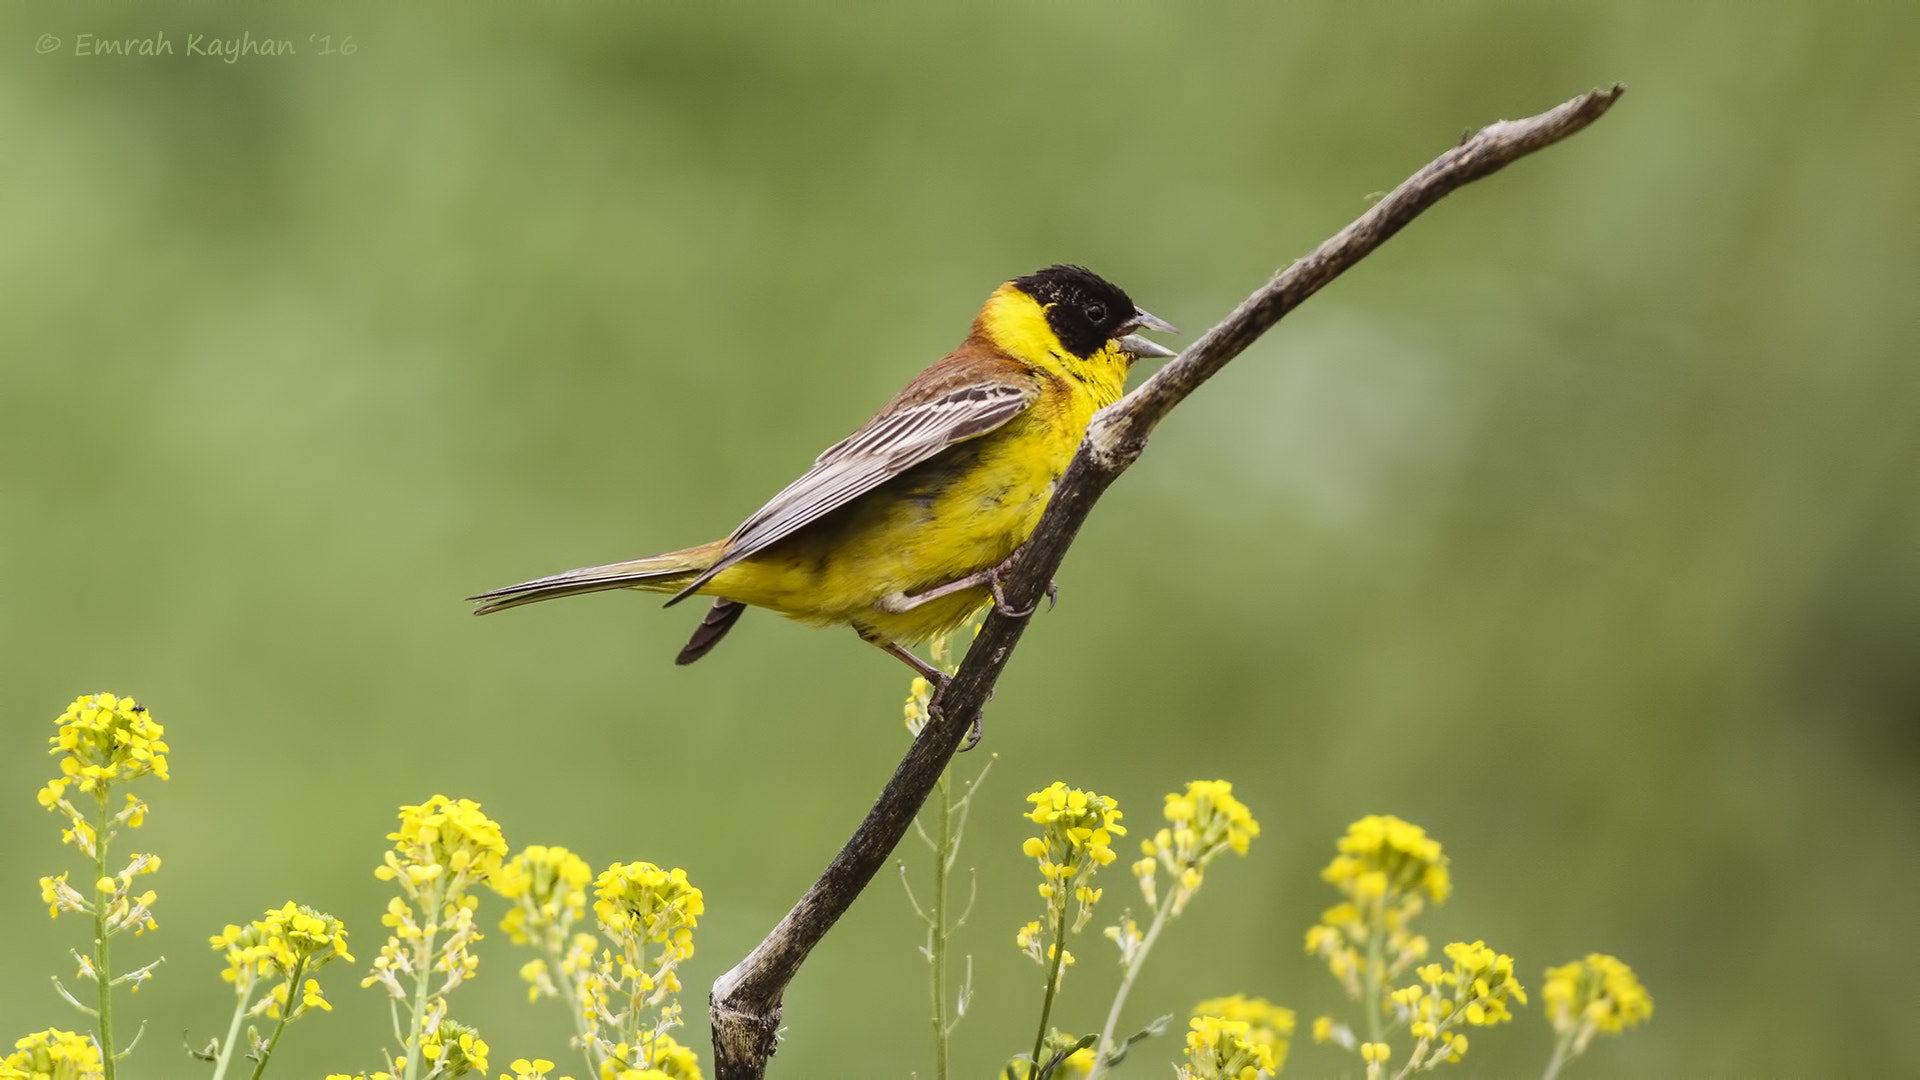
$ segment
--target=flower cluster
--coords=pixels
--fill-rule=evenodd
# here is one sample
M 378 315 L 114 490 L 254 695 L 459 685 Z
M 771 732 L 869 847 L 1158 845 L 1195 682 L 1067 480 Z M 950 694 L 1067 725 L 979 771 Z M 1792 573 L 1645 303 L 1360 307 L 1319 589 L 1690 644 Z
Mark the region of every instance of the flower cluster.
M 1090 883 L 1094 872 L 1114 860 L 1112 837 L 1125 834 L 1117 801 L 1093 792 L 1070 788 L 1058 781 L 1028 797 L 1034 808 L 1025 816 L 1043 827 L 1040 836 L 1030 837 L 1023 844 L 1023 853 L 1037 861 L 1043 881 L 1038 890 L 1048 904 L 1048 927 L 1062 922 L 1069 892 L 1080 904 L 1071 930 L 1078 932 L 1091 917 L 1093 906 L 1103 894 Z
M 1651 1018 L 1654 1003 L 1629 966 L 1610 955 L 1594 953 L 1581 960 L 1547 970 L 1542 996 L 1543 1005 L 1554 1028 L 1564 1040 L 1571 1040 L 1570 1053 L 1581 1054 L 1596 1034 L 1616 1034 Z
M 664 1032 L 658 1032 L 644 1045 L 626 1049 L 621 1056 L 603 1064 L 600 1071 L 601 1080 L 702 1080 L 703 1076 L 694 1050 L 679 1043 Z
M 391 930 L 362 986 L 380 985 L 407 1014 L 406 1034 L 394 1065 L 395 1072 L 413 1075 L 422 1061 L 428 1066 L 427 1076 L 447 1077 L 469 1068 L 485 1069 L 485 1045 L 472 1030 L 447 1019 L 446 995 L 475 974 L 479 961 L 472 948 L 482 937 L 475 922 L 476 890 L 500 871 L 508 847 L 499 827 L 471 800 L 435 795 L 423 804 L 400 807 L 400 827 L 387 837 L 393 843 L 374 874 L 398 885 L 401 895 L 391 899 L 381 922 Z
M 14 1044 L 14 1052 L 0 1059 L 0 1080 L 100 1080 L 105 1074 L 100 1051 L 93 1038 L 53 1028 L 18 1039 Z
M 290 902 L 246 926 L 228 925 L 222 933 L 209 938 L 213 950 L 225 953 L 228 966 L 221 976 L 235 985 L 242 1010 L 275 1018 L 296 1019 L 313 1009 L 331 1010 L 316 981 L 306 977 L 337 958 L 351 963 L 354 959 L 347 951 L 347 932 L 339 920 L 310 908 Z M 269 979 L 279 980 L 270 992 L 256 1005 L 250 1005 L 253 990 Z M 291 994 L 296 985 L 301 991 L 301 1002 L 289 1009 Z
M 1206 1000 L 1195 1006 L 1191 1014 L 1196 1020 L 1205 1017 L 1247 1024 L 1246 1030 L 1240 1037 L 1244 1043 L 1264 1047 L 1269 1063 L 1267 1072 L 1277 1074 L 1284 1065 L 1296 1025 L 1296 1016 L 1293 1010 L 1278 1006 L 1263 998 L 1249 998 L 1241 994 Z
M 95 983 L 97 1003 L 85 1006 L 56 977 L 55 992 L 96 1020 L 96 1046 L 106 1046 L 106 1071 L 112 1069 L 112 990 L 124 984 L 137 991 L 152 975 L 160 960 L 117 975 L 110 966 L 110 938 L 130 929 L 136 937 L 157 927 L 154 889 L 136 889 L 135 879 L 159 871 L 162 859 L 150 853 L 134 853 L 117 863 L 112 843 L 122 830 L 142 827 L 150 808 L 135 795 L 123 793 L 124 803 L 115 808 L 114 788 L 145 777 L 169 777 L 164 728 L 134 699 L 105 692 L 76 698 L 56 720 L 50 753 L 58 758 L 60 775 L 42 786 L 36 798 L 42 807 L 65 817 L 62 840 L 88 859 L 81 884 L 71 883 L 72 870 L 39 878 L 40 894 L 53 919 L 68 911 L 91 917 L 93 948 L 87 955 L 76 952 L 79 979 Z M 31 1038 L 36 1055 L 60 1052 L 62 1034 L 51 1029 Z
M 1276 1074 L 1278 1066 L 1269 1047 L 1254 1037 L 1249 1021 L 1227 1019 L 1215 1016 L 1197 1016 L 1190 1021 L 1190 1030 L 1187 1036 L 1187 1062 L 1176 1067 L 1177 1080 L 1251 1080 Z
M 603 933 L 618 949 L 606 949 L 579 977 L 578 1001 L 585 1024 L 583 1037 L 601 1063 L 602 1080 L 629 1080 L 630 1073 L 645 1077 L 647 1070 L 658 1070 L 679 1080 L 695 1080 L 700 1074 L 695 1056 L 666 1034 L 681 1023 L 681 1006 L 669 999 L 682 988 L 676 970 L 694 951 L 692 935 L 704 910 L 703 894 L 680 868 L 668 870 L 646 862 L 613 865 L 596 879 L 594 910 Z
M 76 699 L 56 721 L 60 732 L 50 739 L 53 755 L 64 755 L 61 762 L 62 777 L 51 782 L 40 792 L 39 801 L 49 807 L 62 798 L 69 784 L 84 793 L 94 793 L 114 781 L 126 781 L 150 774 L 164 780 L 168 778 L 164 729 L 135 700 L 104 692 Z
M 1165 795 L 1165 816 L 1170 825 L 1142 843 L 1143 858 L 1131 866 L 1149 906 L 1157 907 L 1156 871 L 1163 868 L 1174 882 L 1172 914 L 1179 915 L 1200 886 L 1206 866 L 1219 854 L 1229 849 L 1244 857 L 1251 839 L 1259 835 L 1260 827 L 1247 807 L 1232 795 L 1232 783 L 1222 780 L 1189 782 L 1184 792 Z
M 1418 827 L 1393 816 L 1371 816 L 1356 821 L 1338 843 L 1338 853 L 1321 875 L 1348 899 L 1324 911 L 1321 922 L 1306 933 L 1306 951 L 1322 958 L 1354 999 L 1362 999 L 1366 986 L 1380 986 L 1428 955 L 1428 940 L 1410 930 L 1411 921 L 1423 911 L 1426 902 L 1443 903 L 1451 889 L 1447 860 L 1439 844 Z
M 1083 929 L 1102 894 L 1091 882 L 1098 868 L 1114 861 L 1113 837 L 1126 834 L 1117 800 L 1057 782 L 1027 797 L 1033 808 L 1025 816 L 1041 827 L 1040 834 L 1024 840 L 1021 851 L 1038 862 L 1042 880 L 1038 890 L 1046 905 L 1045 918 L 1027 923 L 1016 935 L 1016 945 L 1047 972 L 1039 1025 L 1025 1066 L 1029 1074 L 1046 1064 L 1049 1017 L 1067 967 L 1074 961 L 1065 947 L 1066 937 Z M 1077 915 L 1070 927 L 1067 918 L 1069 895 L 1077 902 Z M 1096 1044 L 1093 1070 L 1097 1073 L 1100 1050 Z
M 519 972 L 529 985 L 529 1002 L 544 996 L 565 996 L 576 1012 L 579 1001 L 578 977 L 590 964 L 599 941 L 590 934 L 575 934 L 572 927 L 585 914 L 588 886 L 594 878 L 589 864 L 565 848 L 533 845 L 514 855 L 491 880 L 492 888 L 513 905 L 499 926 L 515 944 L 533 946 L 544 955 L 524 965 Z
M 395 844 L 383 857 L 383 866 L 375 871 L 382 880 L 400 880 L 403 890 L 442 880 L 445 891 L 466 895 L 467 886 L 488 881 L 500 868 L 508 848 L 498 825 L 482 813 L 479 804 L 469 799 L 453 800 L 437 794 L 421 805 L 401 807 L 399 829 L 386 837 Z
M 401 978 L 425 979 L 432 972 L 444 977 L 435 994 L 444 995 L 473 974 L 479 964 L 470 947 L 482 938 L 472 918 L 477 899 L 473 889 L 499 870 L 507 847 L 498 825 L 483 814 L 476 802 L 436 795 L 423 804 L 400 808 L 400 828 L 387 836 L 394 843 L 374 872 L 379 879 L 396 882 L 403 896 L 393 898 L 381 922 L 394 931 L 377 955 L 372 972 L 361 985 L 382 984 L 394 998 L 405 1001 L 410 995 Z
M 48 782 L 37 794 L 41 806 L 65 816 L 68 822 L 61 838 L 93 861 L 93 896 L 69 883 L 69 872 L 39 878 L 42 898 L 55 918 L 64 910 L 93 915 L 107 936 L 131 929 L 136 935 L 157 927 L 152 911 L 155 891 L 134 892 L 133 878 L 160 870 L 161 858 L 151 854 L 135 854 L 118 870 L 108 868 L 108 846 L 121 828 L 139 828 L 144 822 L 149 806 L 130 793 L 118 811 L 110 810 L 112 785 L 151 775 L 165 780 L 168 775 L 164 730 L 135 699 L 104 693 L 79 697 L 54 721 L 58 727 L 50 753 L 60 756 L 61 776 Z M 70 791 L 92 796 L 90 808 L 83 810 L 70 799 Z
M 427 1076 L 456 1078 L 476 1070 L 484 1075 L 488 1067 L 487 1056 L 489 1048 L 472 1027 L 450 1019 L 443 1021 L 422 1037 L 421 1055 L 427 1067 Z
M 1422 828 L 1390 815 L 1370 815 L 1352 824 L 1337 846 L 1339 853 L 1322 873 L 1322 878 L 1357 899 L 1387 895 L 1413 895 L 1424 891 L 1436 903 L 1444 902 L 1451 890 L 1448 861 L 1437 841 L 1427 836 Z
M 642 976 L 640 989 L 663 995 L 680 989 L 675 970 L 680 962 L 693 955 L 692 932 L 704 910 L 703 895 L 681 868 L 666 870 L 647 862 L 613 865 L 596 879 L 594 910 L 605 933 L 615 940 L 629 957 L 643 957 L 652 946 L 660 946 L 661 952 L 651 965 L 637 963 L 633 966 Z
M 1449 970 L 1436 963 L 1424 964 L 1415 972 L 1421 981 L 1392 992 L 1390 998 L 1397 1017 L 1406 1022 L 1415 1043 L 1403 1073 L 1461 1060 L 1468 1048 L 1467 1036 L 1455 1030 L 1459 1025 L 1490 1026 L 1512 1019 L 1508 1001 L 1526 1002 L 1525 992 L 1513 975 L 1513 958 L 1486 947 L 1483 942 L 1449 944 L 1443 951 L 1453 963 Z

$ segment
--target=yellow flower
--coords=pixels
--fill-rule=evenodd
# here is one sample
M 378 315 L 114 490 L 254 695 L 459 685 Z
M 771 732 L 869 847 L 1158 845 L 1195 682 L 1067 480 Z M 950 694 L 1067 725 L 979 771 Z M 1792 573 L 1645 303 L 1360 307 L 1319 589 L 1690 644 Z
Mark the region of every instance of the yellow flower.
M 1354 823 L 1339 842 L 1338 853 L 1321 875 L 1343 893 L 1347 900 L 1324 911 L 1321 922 L 1306 933 L 1306 952 L 1320 956 L 1354 999 L 1361 998 L 1376 934 L 1380 935 L 1380 969 L 1370 973 L 1382 982 L 1393 978 L 1428 955 L 1429 941 L 1410 928 L 1428 900 L 1442 903 L 1451 889 L 1447 860 L 1439 844 L 1418 827 L 1392 816 L 1369 816 Z
M 1197 1016 L 1190 1021 L 1190 1030 L 1187 1037 L 1188 1062 L 1177 1069 L 1178 1080 L 1255 1080 L 1262 1073 L 1272 1075 L 1278 1068 L 1270 1049 L 1253 1038 L 1248 1021 L 1226 1019 L 1214 1016 Z
M 1198 848 L 1205 849 L 1223 843 L 1239 854 L 1245 855 L 1251 838 L 1259 834 L 1260 828 L 1247 807 L 1232 796 L 1232 783 L 1222 780 L 1190 782 L 1184 794 L 1166 795 L 1165 817 L 1176 826 L 1193 829 L 1199 836 Z
M 453 800 L 437 794 L 421 805 L 401 807 L 399 830 L 387 836 L 395 845 L 376 874 L 389 881 L 404 876 L 417 884 L 450 873 L 461 880 L 486 881 L 499 870 L 508 847 L 497 824 L 482 813 L 478 803 L 467 799 Z
M 1424 892 L 1436 903 L 1444 902 L 1450 891 L 1449 863 L 1438 842 L 1429 838 L 1421 828 L 1393 816 L 1370 815 L 1352 824 L 1338 845 L 1339 854 L 1322 873 L 1323 879 L 1345 891 L 1367 897 Z
M 1156 867 L 1165 869 L 1175 885 L 1171 913 L 1180 914 L 1202 883 L 1205 868 L 1219 854 L 1229 849 L 1243 856 L 1260 828 L 1247 807 L 1232 795 L 1232 783 L 1222 780 L 1188 782 L 1185 792 L 1165 795 L 1164 814 L 1171 827 L 1159 829 L 1151 839 L 1141 842 L 1144 858 L 1131 866 L 1149 906 L 1157 906 Z
M 1524 990 L 1513 976 L 1513 961 L 1510 956 L 1496 953 L 1478 940 L 1472 944 L 1454 943 L 1445 947 L 1444 952 L 1454 963 L 1453 971 L 1442 977 L 1457 988 L 1456 1000 L 1468 1023 L 1478 1026 L 1488 1026 L 1513 1019 L 1506 1002 L 1511 999 L 1524 1004 L 1527 1000 Z
M 56 1029 L 48 1029 L 15 1041 L 13 1053 L 0 1060 L 0 1078 L 26 1080 L 102 1080 L 104 1069 L 99 1051 L 90 1037 Z
M 1231 996 L 1206 1000 L 1196 1005 L 1191 1012 L 1194 1017 L 1215 1017 L 1223 1020 L 1244 1022 L 1249 1026 L 1245 1038 L 1247 1042 L 1265 1047 L 1272 1064 L 1269 1071 L 1277 1073 L 1284 1065 L 1296 1024 L 1296 1016 L 1292 1010 L 1275 1005 L 1263 998 L 1248 998 L 1240 993 Z
M 419 983 L 433 973 L 441 977 L 434 993 L 444 995 L 475 974 L 480 960 L 470 949 L 483 937 L 473 916 L 479 902 L 473 888 L 500 873 L 507 846 L 498 824 L 485 816 L 477 802 L 435 795 L 424 803 L 400 807 L 398 830 L 387 837 L 394 842 L 375 871 L 376 878 L 397 883 L 401 896 L 391 898 L 380 922 L 391 930 L 362 986 L 380 985 L 397 1001 L 410 1001 L 414 996 L 402 982 L 402 976 Z
M 1026 923 L 1016 934 L 1016 945 L 1018 949 L 1029 954 L 1036 960 L 1040 960 L 1040 952 L 1044 938 L 1044 933 L 1040 922 L 1036 920 Z
M 554 1063 L 545 1059 L 536 1059 L 530 1060 L 522 1058 L 514 1060 L 509 1067 L 514 1071 L 510 1074 L 501 1074 L 500 1080 L 547 1080 L 547 1075 L 554 1067 Z M 561 1077 L 556 1080 L 570 1080 L 566 1077 Z
M 1079 901 L 1079 912 L 1072 929 L 1077 932 L 1091 918 L 1092 908 L 1102 894 L 1089 883 L 1093 873 L 1116 858 L 1111 848 L 1113 836 L 1125 834 L 1117 801 L 1093 792 L 1069 788 L 1057 781 L 1048 788 L 1027 797 L 1034 807 L 1025 817 L 1043 827 L 1041 835 L 1024 840 L 1021 851 L 1037 861 L 1042 877 L 1038 892 L 1048 905 L 1048 929 L 1059 923 L 1069 894 Z
M 932 684 L 924 677 L 915 677 L 911 682 L 909 692 L 904 705 L 904 720 L 910 735 L 917 737 L 930 717 L 930 704 L 932 696 Z
M 1594 953 L 1581 960 L 1547 970 L 1542 1003 L 1555 1030 L 1563 1034 L 1583 1028 L 1584 1035 L 1576 1052 L 1582 1051 L 1594 1033 L 1615 1034 L 1649 1020 L 1653 1012 L 1653 1001 L 1628 965 L 1609 955 Z
M 42 902 L 48 904 L 50 916 L 56 918 L 61 911 L 66 910 L 81 912 L 91 912 L 90 902 L 67 882 L 69 872 L 63 872 L 56 876 L 48 877 L 44 876 L 39 879 Z
M 502 896 L 516 903 L 499 925 L 516 944 L 530 944 L 533 935 L 554 927 L 564 928 L 583 913 L 586 903 L 586 887 L 594 878 L 588 864 L 565 848 L 532 845 L 517 854 L 489 881 L 492 888 Z
M 1041 1044 L 1040 1061 L 1041 1066 L 1059 1057 L 1059 1063 L 1049 1075 L 1056 1080 L 1084 1080 L 1091 1072 L 1096 1059 L 1092 1048 L 1069 1049 L 1081 1041 L 1079 1037 L 1055 1028 L 1049 1028 Z M 1032 1070 L 1032 1059 L 1024 1052 L 1006 1062 L 995 1076 L 1001 1080 L 1011 1077 L 1024 1080 Z
M 1111 841 L 1113 835 L 1124 835 L 1127 830 L 1118 824 L 1122 816 L 1116 801 L 1093 792 L 1069 788 L 1057 781 L 1045 790 L 1031 794 L 1028 798 L 1035 808 L 1026 815 L 1029 820 L 1047 827 L 1042 839 L 1050 848 L 1089 852 L 1101 866 L 1112 861 Z
M 59 801 L 69 783 L 83 792 L 94 792 L 106 783 L 152 775 L 164 780 L 168 778 L 164 729 L 134 699 L 103 693 L 77 698 L 56 721 L 60 731 L 50 739 L 53 754 L 65 756 L 61 762 L 63 777 L 50 783 L 40 794 L 41 805 L 52 807 Z
M 1483 942 L 1449 944 L 1443 951 L 1453 963 L 1450 968 L 1434 963 L 1422 965 L 1416 972 L 1420 982 L 1390 991 L 1386 998 L 1396 1018 L 1407 1025 L 1408 1033 L 1416 1040 L 1403 1073 L 1431 1069 L 1443 1060 L 1457 1063 L 1467 1051 L 1468 1039 L 1454 1029 L 1463 1025 L 1488 1026 L 1512 1019 L 1508 1001 L 1526 1002 L 1525 991 L 1513 977 L 1513 958 L 1488 948 Z
M 435 1064 L 432 1075 L 456 1078 L 470 1071 L 486 1072 L 488 1046 L 471 1026 L 452 1020 L 442 1020 L 436 1030 L 424 1035 L 421 1045 L 421 1054 L 424 1059 Z
M 704 911 L 703 891 L 691 885 L 684 870 L 676 868 L 669 871 L 647 862 L 613 865 L 595 881 L 595 910 L 601 923 L 611 935 L 666 945 L 671 955 L 681 960 L 693 954 L 692 933 Z
M 263 918 L 243 927 L 231 925 L 209 939 L 213 950 L 226 952 L 228 967 L 222 978 L 235 983 L 244 994 L 256 978 L 272 975 L 293 979 L 301 973 L 310 973 L 336 958 L 351 962 L 355 959 L 347 952 L 346 931 L 342 923 L 330 916 L 290 901 L 281 908 L 268 910 Z
M 666 1034 L 662 1033 L 654 1037 L 648 1057 L 650 1071 L 658 1073 L 663 1080 L 703 1080 L 696 1052 L 690 1048 L 682 1045 Z

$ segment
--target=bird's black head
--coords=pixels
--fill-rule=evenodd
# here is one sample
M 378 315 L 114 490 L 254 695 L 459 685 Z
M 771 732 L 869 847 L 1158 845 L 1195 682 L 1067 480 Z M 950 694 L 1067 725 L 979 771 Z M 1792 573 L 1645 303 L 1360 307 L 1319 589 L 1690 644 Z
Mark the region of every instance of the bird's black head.
M 1123 329 L 1136 315 L 1135 305 L 1123 290 L 1083 267 L 1068 265 L 1055 265 L 1016 280 L 1012 283 L 1043 306 L 1050 327 L 1067 350 L 1084 359 L 1090 357 L 1109 341 L 1123 333 Z

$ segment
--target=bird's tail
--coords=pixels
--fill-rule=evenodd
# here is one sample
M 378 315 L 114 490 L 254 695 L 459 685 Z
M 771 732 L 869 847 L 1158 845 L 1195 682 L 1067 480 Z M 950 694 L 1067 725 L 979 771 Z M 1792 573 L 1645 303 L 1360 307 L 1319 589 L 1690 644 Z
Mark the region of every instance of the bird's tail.
M 697 547 L 636 560 L 573 570 L 468 597 L 481 604 L 473 613 L 482 615 L 549 599 L 613 589 L 632 588 L 660 591 L 676 591 L 713 564 L 724 550 L 725 541 L 718 541 Z

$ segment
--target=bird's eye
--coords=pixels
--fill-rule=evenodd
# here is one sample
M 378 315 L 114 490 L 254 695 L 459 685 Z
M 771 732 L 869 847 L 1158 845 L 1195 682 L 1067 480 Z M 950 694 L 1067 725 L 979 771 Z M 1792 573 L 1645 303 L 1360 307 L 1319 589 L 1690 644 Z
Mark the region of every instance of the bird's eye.
M 1096 325 L 1104 321 L 1107 313 L 1104 306 L 1096 302 L 1088 304 L 1083 310 L 1087 318 Z

